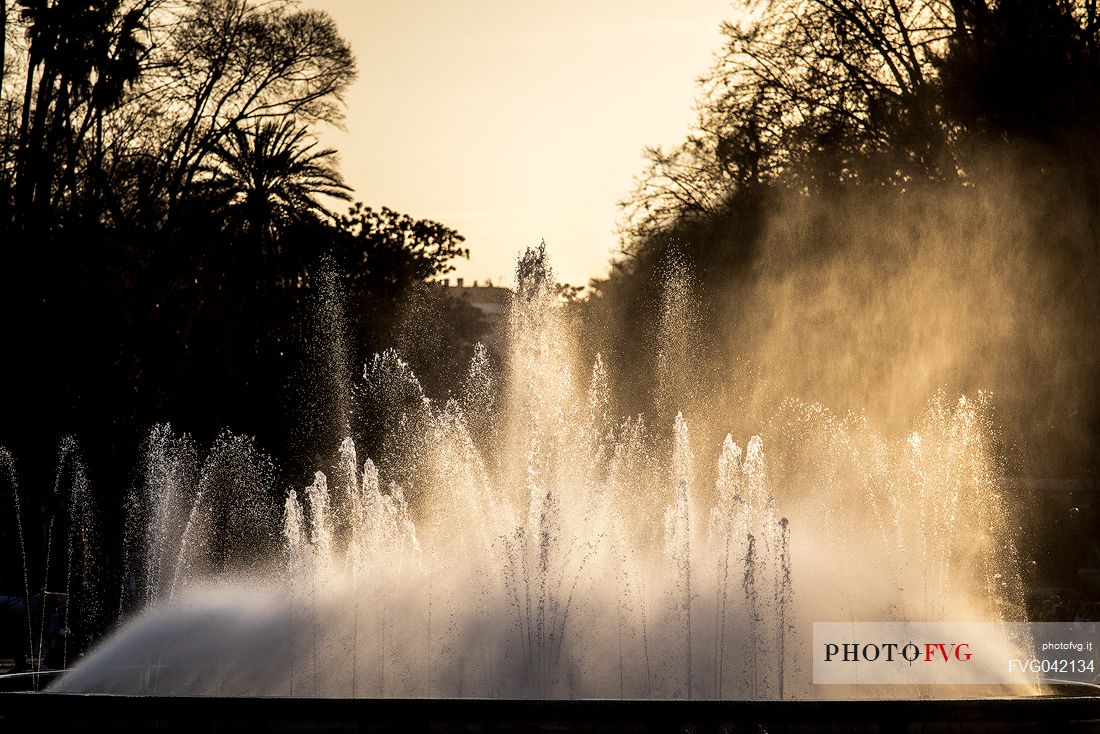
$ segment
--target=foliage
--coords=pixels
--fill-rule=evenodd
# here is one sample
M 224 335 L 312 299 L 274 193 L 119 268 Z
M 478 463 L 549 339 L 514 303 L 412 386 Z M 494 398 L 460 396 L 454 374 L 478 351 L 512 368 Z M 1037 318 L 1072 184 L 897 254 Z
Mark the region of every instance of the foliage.
M 278 240 L 285 229 L 305 221 L 327 218 L 327 212 L 316 197 L 322 195 L 341 200 L 350 200 L 349 189 L 331 162 L 337 153 L 333 148 L 314 152 L 315 144 L 307 144 L 307 129 L 296 127 L 293 119 L 257 123 L 252 129 L 233 128 L 211 150 L 213 161 L 203 167 L 188 194 L 223 217 L 231 235 L 253 241 L 260 250 L 265 250 Z
M 752 0 L 744 4 L 742 20 L 722 24 L 725 43 L 703 85 L 697 128 L 679 148 L 648 150 L 648 163 L 624 209 L 623 231 L 628 248 L 684 219 L 721 216 L 733 197 L 764 184 L 808 192 L 835 185 L 874 185 L 903 190 L 917 180 L 965 182 L 980 158 L 974 151 L 975 142 L 1028 140 L 1049 147 L 1067 144 L 1067 126 L 1090 128 L 1098 119 L 1100 23 L 1095 3 L 1085 0 Z
M 105 511 L 118 513 L 143 430 L 165 420 L 203 442 L 228 429 L 256 437 L 258 445 L 281 460 L 278 481 L 298 481 L 340 423 L 328 401 L 335 383 L 402 332 L 401 301 L 410 293 L 433 292 L 426 284 L 466 253 L 461 235 L 441 224 L 357 204 L 344 216 L 327 209 L 351 196 L 336 166 L 336 152 L 316 144 L 318 126 L 341 123 L 344 95 L 356 73 L 354 56 L 330 16 L 288 0 L 21 0 L 3 4 L 4 67 L 0 70 L 0 268 L 0 322 L 9 351 L 0 378 L 7 390 L 0 439 L 30 469 L 29 497 L 48 484 L 33 479 L 52 465 L 59 436 L 79 434 L 95 486 L 106 489 Z M 431 330 L 417 344 L 465 348 L 476 317 L 440 298 L 431 302 Z M 333 302 L 346 298 L 346 354 L 335 360 L 347 368 L 333 373 Z
M 1077 324 L 1075 342 L 1047 360 L 1073 361 L 1071 372 L 1094 374 L 1095 323 L 1100 317 L 1100 152 L 1100 15 L 1094 0 L 745 0 L 737 19 L 722 25 L 723 46 L 702 82 L 695 128 L 680 146 L 651 149 L 633 192 L 622 205 L 622 255 L 608 279 L 595 283 L 584 307 L 621 365 L 634 411 L 655 390 L 658 305 L 671 261 L 689 262 L 709 340 L 697 348 L 700 363 L 729 361 L 728 346 L 735 343 L 740 359 L 752 348 L 739 340 L 773 315 L 748 311 L 763 276 L 763 245 L 785 237 L 787 277 L 837 259 L 853 270 L 901 268 L 910 252 L 895 252 L 896 242 L 867 243 L 864 235 L 888 216 L 897 217 L 909 234 L 891 230 L 898 242 L 943 235 L 935 227 L 961 228 L 960 203 L 968 202 L 971 221 L 1018 222 L 1025 211 L 1030 223 L 1016 236 L 1014 256 L 1035 256 L 1058 289 Z M 1096 458 L 1081 448 L 1100 438 L 1100 400 L 1077 393 L 1060 434 L 1019 433 L 1017 441 L 1033 444 L 1044 471 L 1097 471 Z M 961 250 L 991 247 L 992 233 L 978 230 L 954 242 Z M 1034 424 L 1025 403 L 1008 398 L 1018 424 Z M 853 202 L 868 207 L 864 222 L 852 223 Z M 1051 318 L 1048 305 L 1032 304 L 1034 318 Z M 785 210 L 801 211 L 798 227 L 784 221 Z M 1044 326 L 1047 335 L 1069 327 L 1054 319 Z M 1018 381 L 1005 381 L 1002 392 L 1014 393 Z M 869 250 L 853 254 L 852 242 L 862 242 Z M 852 229 L 840 231 L 834 221 L 845 221 Z M 738 363 L 741 371 L 761 366 Z
M 337 257 L 352 289 L 383 286 L 399 288 L 401 284 L 422 281 L 453 270 L 453 259 L 469 256 L 469 250 L 462 247 L 464 238 L 451 228 L 430 220 L 419 220 L 384 207 L 377 210 L 356 203 L 348 213 L 337 218 L 336 225 L 341 234 Z
M 20 115 L 8 115 L 3 133 L 8 151 L 0 177 L 11 194 L 4 202 L 5 219 L 19 230 L 40 231 L 45 227 L 131 225 L 158 226 L 175 213 L 182 197 L 236 131 L 257 128 L 263 122 L 339 122 L 343 94 L 355 75 L 354 56 L 326 13 L 300 9 L 290 0 L 262 3 L 245 0 L 203 0 L 178 5 L 165 0 L 20 0 L 18 19 L 26 36 Z M 5 97 L 17 87 L 5 80 Z

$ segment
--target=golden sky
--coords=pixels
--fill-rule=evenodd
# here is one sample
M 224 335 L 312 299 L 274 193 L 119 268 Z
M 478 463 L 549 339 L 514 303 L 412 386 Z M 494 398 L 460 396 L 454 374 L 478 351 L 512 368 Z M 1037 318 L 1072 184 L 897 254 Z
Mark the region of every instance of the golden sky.
M 511 281 L 517 251 L 546 239 L 559 280 L 579 284 L 606 272 L 616 239 L 617 203 L 630 192 L 633 178 L 641 169 L 644 145 L 679 143 L 694 119 L 695 80 L 706 71 L 721 43 L 717 25 L 734 14 L 729 0 L 557 0 L 548 3 L 529 0 L 305 0 L 304 5 L 329 11 L 357 55 L 360 74 L 348 96 L 346 131 L 325 131 L 322 142 L 340 150 L 342 171 L 361 201 L 444 222 L 466 236 L 472 258 L 459 264 L 457 277 Z

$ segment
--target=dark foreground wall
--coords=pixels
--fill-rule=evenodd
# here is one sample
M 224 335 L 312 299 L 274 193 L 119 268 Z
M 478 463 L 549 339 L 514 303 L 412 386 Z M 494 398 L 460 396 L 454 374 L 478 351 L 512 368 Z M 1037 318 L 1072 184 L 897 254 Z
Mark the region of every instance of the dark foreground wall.
M 0 694 L 0 732 L 61 731 L 76 734 L 83 732 L 271 732 L 680 732 L 854 732 L 929 733 L 966 732 L 1100 732 L 1100 698 L 1056 698 L 1001 700 L 821 702 L 688 702 L 417 700 L 261 699 L 82 696 L 53 694 Z

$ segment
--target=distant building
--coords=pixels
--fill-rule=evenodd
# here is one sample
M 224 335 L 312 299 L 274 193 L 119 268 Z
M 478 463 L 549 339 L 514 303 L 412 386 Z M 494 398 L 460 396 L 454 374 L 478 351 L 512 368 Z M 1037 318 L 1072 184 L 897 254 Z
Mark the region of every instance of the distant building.
M 470 286 L 466 284 L 464 278 L 456 278 L 453 285 L 448 277 L 438 281 L 439 285 L 446 290 L 450 297 L 461 300 L 480 311 L 483 328 L 476 338 L 498 354 L 504 345 L 509 310 L 513 293 L 511 289 L 493 285 L 491 279 L 482 284 L 475 280 Z

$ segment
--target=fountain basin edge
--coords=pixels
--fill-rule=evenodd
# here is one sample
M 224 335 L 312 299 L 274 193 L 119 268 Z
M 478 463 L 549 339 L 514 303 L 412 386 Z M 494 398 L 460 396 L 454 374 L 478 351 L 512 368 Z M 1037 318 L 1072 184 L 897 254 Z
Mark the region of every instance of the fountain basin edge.
M 30 726 L 77 732 L 122 731 L 190 732 L 211 731 L 339 732 L 711 732 L 749 731 L 756 732 L 986 732 L 1013 731 L 1100 732 L 1100 698 L 1079 696 L 988 699 L 911 700 L 685 701 L 418 699 L 332 699 L 123 696 L 96 694 L 0 693 L 0 731 L 21 731 Z

